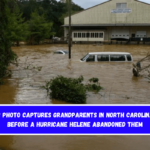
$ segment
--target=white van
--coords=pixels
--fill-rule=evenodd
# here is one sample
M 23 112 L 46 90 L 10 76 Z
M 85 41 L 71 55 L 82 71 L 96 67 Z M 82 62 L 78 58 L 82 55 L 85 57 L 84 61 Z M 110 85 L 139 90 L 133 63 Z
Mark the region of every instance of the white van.
M 84 56 L 81 60 L 83 62 L 132 62 L 133 60 L 132 55 L 130 53 L 122 52 L 91 52 L 93 53 L 89 53 Z

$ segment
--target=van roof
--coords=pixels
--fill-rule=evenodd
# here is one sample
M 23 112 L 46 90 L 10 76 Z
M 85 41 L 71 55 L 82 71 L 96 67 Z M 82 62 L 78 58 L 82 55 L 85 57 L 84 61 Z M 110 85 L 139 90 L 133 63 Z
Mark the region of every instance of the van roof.
M 87 54 L 127 54 L 125 55 L 129 54 L 130 56 L 130 53 L 124 52 L 91 52 Z

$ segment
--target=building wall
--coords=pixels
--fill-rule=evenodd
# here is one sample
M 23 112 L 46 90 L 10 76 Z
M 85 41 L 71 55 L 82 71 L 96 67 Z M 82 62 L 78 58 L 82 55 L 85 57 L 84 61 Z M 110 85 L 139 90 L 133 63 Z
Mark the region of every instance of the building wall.
M 72 24 L 111 24 L 145 24 L 150 23 L 150 5 L 148 4 L 147 4 L 133 0 L 112 0 L 108 2 L 106 2 L 88 9 L 74 15 L 72 15 Z M 111 13 L 112 9 L 116 9 L 116 3 L 127 3 L 127 8 L 131 9 L 131 12 L 129 13 Z M 67 18 L 65 18 L 65 25 L 67 25 L 69 21 L 67 16 Z
M 76 41 L 104 41 L 102 40 L 106 41 L 110 41 L 113 33 L 115 32 L 113 31 L 126 31 L 123 33 L 128 34 L 129 34 L 129 37 L 132 37 L 132 34 L 136 34 L 139 31 L 146 31 L 146 37 L 150 37 L 150 27 L 140 27 L 142 26 L 134 27 L 119 27 L 111 26 L 113 27 L 108 26 L 110 27 L 106 27 L 106 30 L 94 30 L 94 32 L 103 32 L 104 34 L 104 38 L 100 39 L 94 38 L 96 39 L 92 38 L 88 38 L 88 40 L 81 38 L 74 39 Z M 86 32 L 88 33 L 93 31 L 89 29 L 89 30 L 84 31 L 82 30 L 78 30 L 80 31 L 76 30 L 74 31 L 73 29 L 72 34 L 75 32 L 80 32 L 78 33 Z M 65 28 L 64 36 L 67 37 L 68 31 L 68 30 L 69 29 Z M 119 33 L 120 32 L 116 32 L 116 34 L 118 33 L 119 36 Z M 73 38 L 73 36 L 71 37 Z
M 138 26 L 134 27 L 107 27 L 107 32 L 109 37 L 111 37 L 112 31 L 115 30 L 125 30 L 129 31 L 129 37 L 133 36 L 132 35 L 132 34 L 136 34 L 137 31 L 146 31 L 146 37 L 150 37 L 150 27 L 145 27 Z
M 89 31 L 85 30 L 79 30 L 77 31 L 78 30 L 72 32 L 72 40 L 75 41 L 88 41 L 86 42 L 91 41 L 104 41 L 104 32 L 99 30 L 87 30 Z
M 74 15 L 72 15 L 72 25 L 76 25 L 78 26 L 73 28 L 75 28 L 82 26 L 86 26 L 87 33 L 90 29 L 90 26 L 95 25 L 99 28 L 104 28 L 105 26 L 106 30 L 102 30 L 100 29 L 96 31 L 103 31 L 104 33 L 104 39 L 105 41 L 109 41 L 112 37 L 113 36 L 118 34 L 119 38 L 123 38 L 128 39 L 133 35 L 131 34 L 135 34 L 138 32 L 146 33 L 146 37 L 150 37 L 150 27 L 148 26 L 142 26 L 143 23 L 143 25 L 150 24 L 150 5 L 145 3 L 139 2 L 135 0 L 110 0 L 110 1 L 100 4 L 81 12 Z M 127 3 L 127 8 L 129 11 L 125 13 L 113 13 L 116 9 L 116 3 Z M 68 25 L 68 18 L 69 17 L 65 18 L 65 25 Z M 67 36 L 68 30 L 66 26 L 65 31 L 65 37 Z M 87 28 L 89 24 L 89 29 L 87 29 Z M 94 40 L 93 38 L 92 41 Z M 94 39 L 97 40 L 99 39 Z

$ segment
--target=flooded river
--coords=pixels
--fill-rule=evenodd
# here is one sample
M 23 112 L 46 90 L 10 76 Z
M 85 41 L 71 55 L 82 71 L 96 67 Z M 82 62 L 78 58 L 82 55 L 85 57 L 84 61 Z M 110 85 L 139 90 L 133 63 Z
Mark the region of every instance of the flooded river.
M 144 76 L 137 78 L 132 76 L 132 63 L 118 62 L 111 62 L 113 63 L 106 62 L 88 63 L 79 61 L 86 53 L 91 52 L 95 52 L 108 51 L 112 52 L 116 51 L 121 52 L 130 52 L 133 56 L 134 62 L 136 62 L 140 59 L 144 57 L 150 50 L 149 46 L 135 45 L 76 45 L 72 46 L 72 59 L 70 60 L 68 59 L 68 55 L 64 55 L 54 54 L 55 50 L 63 49 L 67 49 L 67 45 L 44 45 L 40 46 L 30 46 L 12 47 L 19 57 L 19 67 L 12 67 L 12 77 L 5 80 L 5 85 L 0 86 L 0 100 L 1 104 L 60 104 L 65 103 L 57 100 L 53 100 L 48 97 L 46 91 L 40 88 L 41 86 L 45 85 L 45 81 L 48 81 L 54 77 L 61 75 L 68 77 L 72 77 L 76 78 L 83 74 L 86 83 L 90 78 L 95 77 L 99 78 L 99 82 L 104 89 L 99 94 L 87 93 L 87 104 L 142 104 L 150 104 L 150 84 L 147 78 L 144 78 Z M 42 67 L 41 71 L 37 71 L 37 69 L 28 70 L 23 68 L 32 68 L 34 67 Z
M 72 77 L 76 78 L 83 74 L 86 83 L 90 78 L 95 77 L 99 78 L 99 82 L 104 89 L 99 94 L 87 93 L 87 104 L 150 104 L 150 82 L 144 75 L 138 78 L 132 76 L 132 63 L 111 63 L 107 62 L 95 63 L 80 62 L 79 60 L 88 52 L 102 52 L 106 51 L 115 52 L 130 52 L 132 55 L 135 62 L 144 57 L 150 50 L 150 45 L 77 45 L 73 45 L 72 50 L 72 59 L 68 61 L 68 55 L 60 55 L 54 54 L 54 50 L 67 49 L 67 45 L 41 45 L 39 46 L 28 46 L 12 47 L 13 51 L 16 52 L 19 58 L 19 67 L 11 66 L 12 72 L 12 77 L 5 79 L 5 84 L 0 87 L 0 103 L 3 104 L 64 104 L 66 103 L 58 100 L 50 99 L 45 90 L 40 87 L 46 84 L 45 82 L 59 75 L 62 75 L 66 77 Z M 51 150 L 49 149 L 58 150 L 67 150 L 84 149 L 88 150 L 92 149 L 97 150 L 97 149 L 108 150 L 112 149 L 116 150 L 124 150 L 128 149 L 133 150 L 139 150 L 143 149 L 146 150 L 150 149 L 150 136 L 0 136 L 0 148 L 11 150 Z M 39 72 L 37 68 L 43 68 Z

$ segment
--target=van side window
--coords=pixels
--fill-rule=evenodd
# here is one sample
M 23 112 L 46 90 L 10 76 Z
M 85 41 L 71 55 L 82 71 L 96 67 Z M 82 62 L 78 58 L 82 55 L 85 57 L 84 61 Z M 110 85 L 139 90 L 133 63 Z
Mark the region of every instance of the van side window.
M 97 60 L 100 61 L 109 61 L 109 55 L 97 55 Z
M 132 61 L 132 59 L 130 55 L 126 55 L 128 61 Z
M 86 60 L 87 62 L 91 62 L 95 61 L 95 55 L 89 55 L 89 56 Z
M 113 61 L 125 61 L 125 56 L 123 55 L 111 55 L 110 60 Z

